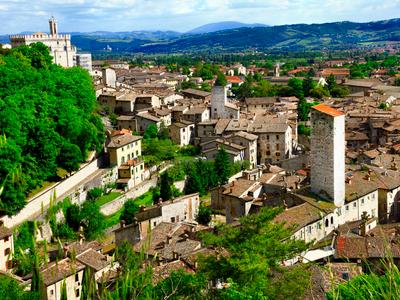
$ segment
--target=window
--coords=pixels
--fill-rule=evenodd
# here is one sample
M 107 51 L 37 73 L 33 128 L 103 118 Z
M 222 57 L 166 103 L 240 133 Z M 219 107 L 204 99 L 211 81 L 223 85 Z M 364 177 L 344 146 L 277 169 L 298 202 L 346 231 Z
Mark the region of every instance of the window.
M 317 229 L 321 229 L 321 223 L 319 221 L 317 224 Z
M 361 204 L 364 204 L 364 198 L 361 199 Z
M 171 223 L 175 223 L 175 217 L 171 217 Z
M 127 159 L 128 160 L 130 160 L 130 154 L 128 154 Z
M 354 209 L 356 206 L 357 208 L 357 203 L 355 201 L 353 204 Z
M 276 135 L 276 140 L 279 140 L 279 135 Z
M 176 216 L 176 221 L 179 222 L 179 216 Z
M 13 267 L 13 261 L 12 260 L 8 260 L 6 263 L 6 267 L 7 271 L 8 269 L 12 269 Z
M 276 146 L 276 150 L 279 150 L 280 148 L 280 144 L 277 143 Z
M 79 282 L 79 273 L 76 273 L 75 276 L 75 281 L 78 282 Z
M 269 140 L 269 135 L 266 135 L 267 140 Z
M 54 290 L 50 290 L 50 294 L 53 295 L 54 295 Z
M 347 205 L 345 207 L 347 212 L 349 210 L 349 206 Z
M 333 215 L 331 218 L 331 225 L 333 225 Z
M 337 212 L 338 216 L 341 216 L 341 208 L 338 208 Z
M 8 242 L 9 240 L 9 236 L 7 236 L 4 238 L 4 242 Z
M 76 297 L 79 297 L 80 296 L 80 292 L 79 288 L 77 289 L 76 289 L 75 293 Z
M 156 227 L 156 222 L 153 222 L 153 227 Z
M 136 151 L 136 156 L 140 155 L 139 154 L 139 151 L 137 149 Z
M 349 274 L 347 272 L 343 272 L 342 275 L 342 279 L 346 280 L 347 282 L 349 279 Z
M 269 156 L 270 156 L 271 152 L 270 154 L 270 151 L 266 151 L 266 155 Z
M 308 226 L 308 233 L 311 234 L 312 232 L 312 226 Z
M 7 256 L 10 254 L 10 248 L 6 248 L 4 251 L 4 255 Z
M 325 227 L 328 227 L 329 225 L 329 221 L 327 218 L 325 221 Z
M 279 157 L 280 156 L 280 152 L 276 152 L 276 156 Z

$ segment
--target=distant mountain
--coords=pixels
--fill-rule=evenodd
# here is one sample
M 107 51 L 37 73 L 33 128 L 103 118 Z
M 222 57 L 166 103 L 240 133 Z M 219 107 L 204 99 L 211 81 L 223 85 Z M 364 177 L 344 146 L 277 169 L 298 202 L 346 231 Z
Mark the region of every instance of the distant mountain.
M 9 38 L 9 36 L 7 35 L 0 35 L 0 44 L 3 44 L 10 43 Z
M 341 22 L 318 24 L 299 24 L 267 27 L 241 28 L 194 35 L 189 35 L 183 36 L 173 41 L 139 47 L 141 48 L 136 51 L 150 53 L 164 53 L 197 52 L 201 51 L 214 52 L 240 51 L 252 49 L 262 51 L 297 51 L 331 49 L 345 49 L 363 47 L 369 47 L 379 44 L 390 42 L 396 42 L 400 43 L 400 19 L 392 19 L 383 21 L 363 23 L 345 22 Z
M 243 24 L 250 27 L 242 27 L 243 23 L 233 22 L 224 22 L 205 25 L 205 30 L 219 30 L 214 32 L 200 33 L 194 33 L 197 29 L 192 30 L 190 34 L 171 31 L 145 31 L 113 32 L 101 31 L 85 33 L 71 32 L 72 42 L 81 51 L 89 51 L 95 53 L 101 53 L 110 45 L 113 54 L 130 53 L 185 53 L 206 52 L 211 53 L 253 50 L 271 52 L 304 51 L 323 50 L 327 49 L 332 50 L 351 49 L 363 47 L 372 47 L 390 42 L 400 43 L 400 19 L 392 19 L 390 20 L 364 23 L 344 22 L 317 24 L 300 24 L 265 27 L 254 27 L 263 24 Z M 220 24 L 241 24 L 239 28 L 227 29 Z M 0 36 L 0 41 L 8 41 L 8 35 Z
M 239 22 L 229 21 L 224 21 L 226 22 L 211 23 L 195 28 L 187 32 L 189 34 L 198 34 L 214 32 L 225 30 L 235 29 L 240 28 L 245 28 L 264 27 L 268 27 L 268 25 L 256 23 L 252 24 L 248 24 Z

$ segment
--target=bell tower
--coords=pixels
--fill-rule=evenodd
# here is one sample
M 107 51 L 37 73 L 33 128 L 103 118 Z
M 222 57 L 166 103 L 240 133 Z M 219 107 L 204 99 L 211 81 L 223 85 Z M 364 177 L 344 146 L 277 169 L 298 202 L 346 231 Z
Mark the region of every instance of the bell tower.
M 53 36 L 58 34 L 57 21 L 52 15 L 51 19 L 49 19 L 50 35 L 52 35 Z

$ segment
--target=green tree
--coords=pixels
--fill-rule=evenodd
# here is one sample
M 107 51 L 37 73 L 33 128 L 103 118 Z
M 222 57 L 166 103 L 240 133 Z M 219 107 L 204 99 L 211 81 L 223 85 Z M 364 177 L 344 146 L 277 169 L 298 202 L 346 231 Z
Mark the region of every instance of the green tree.
M 327 87 L 329 91 L 330 91 L 335 88 L 337 87 L 337 83 L 335 78 L 333 74 L 330 74 L 327 79 Z
M 400 86 L 400 78 L 396 78 L 395 81 L 395 86 Z
M 131 199 L 124 203 L 123 210 L 120 216 L 120 220 L 123 221 L 121 220 L 125 221 L 126 224 L 130 224 L 134 222 L 134 219 L 135 215 L 139 210 L 140 209 L 138 204 L 132 199 Z
M 317 84 L 310 76 L 306 76 L 306 77 L 303 81 L 303 90 L 304 96 L 308 96 L 310 95 L 310 91 L 314 89 L 315 88 Z
M 198 212 L 196 216 L 196 220 L 199 224 L 206 225 L 206 226 L 210 223 L 211 219 L 212 211 L 209 207 L 205 206 L 203 202 L 201 202 L 199 207 Z
M 14 279 L 10 277 L 6 276 L 1 276 L 0 279 L 0 299 L 7 300 L 39 300 L 39 294 L 36 292 L 32 292 L 26 291 L 24 290 L 24 286 L 19 283 Z
M 66 211 L 66 222 L 70 228 L 71 227 L 74 231 L 78 231 L 81 225 L 81 220 L 82 220 L 80 208 L 78 205 L 74 204 L 70 206 L 69 206 Z
M 301 79 L 295 78 L 291 78 L 288 82 L 288 86 L 292 88 L 293 90 L 294 95 L 300 100 L 304 98 L 303 86 L 303 82 Z
M 218 151 L 215 160 L 214 165 L 216 174 L 218 178 L 218 182 L 221 186 L 222 185 L 227 183 L 229 178 L 231 175 L 231 162 L 228 154 L 224 148 L 225 147 L 221 147 Z
M 215 85 L 218 86 L 226 86 L 227 84 L 227 80 L 225 76 L 222 72 L 218 72 L 216 82 L 215 80 Z
M 105 228 L 105 217 L 100 211 L 100 207 L 96 202 L 92 201 L 85 201 L 82 205 L 79 215 L 84 228 L 84 233 L 86 238 L 90 240 L 97 238 L 102 235 Z
M 173 184 L 172 180 L 167 171 L 166 171 L 160 175 L 160 196 L 164 202 L 165 201 L 169 200 L 173 197 L 171 185 L 173 185 Z
M 61 291 L 60 300 L 68 300 L 67 288 L 66 287 L 66 282 L 65 277 L 61 284 Z
M 16 214 L 26 203 L 25 198 L 34 190 L 41 187 L 44 181 L 53 181 L 58 180 L 57 169 L 63 168 L 70 172 L 76 170 L 81 162 L 85 160 L 89 151 L 101 151 L 105 139 L 104 128 L 100 117 L 96 113 L 96 98 L 91 79 L 87 71 L 80 68 L 73 68 L 65 69 L 53 64 L 48 47 L 39 43 L 14 48 L 0 55 L 0 133 L 2 137 L 0 144 L 0 178 L 5 179 L 4 192 L 0 206 L 4 213 L 10 215 Z
M 60 167 L 64 168 L 67 172 L 71 174 L 74 171 L 78 170 L 82 161 L 82 154 L 79 147 L 76 145 L 68 142 L 64 142 L 60 150 L 60 153 L 57 159 L 58 159 L 59 163 L 58 163 Z
M 87 193 L 87 200 L 95 201 L 99 199 L 103 194 L 103 189 L 99 187 L 94 187 L 96 188 L 90 189 Z
M 158 129 L 156 125 L 155 124 L 151 124 L 149 125 L 148 125 L 144 133 L 143 138 L 146 139 L 153 139 L 157 137 L 158 135 Z
M 198 192 L 201 196 L 205 194 L 205 189 L 201 176 L 196 167 L 192 164 L 188 167 L 187 174 L 187 183 L 186 181 L 184 192 L 185 190 L 185 194 L 190 194 Z
M 330 95 L 329 90 L 319 85 L 310 91 L 310 96 L 317 99 L 321 99 L 325 97 L 329 97 Z
M 199 261 L 199 272 L 205 275 L 208 280 L 220 280 L 230 283 L 230 288 L 221 291 L 217 298 L 227 299 L 227 294 L 236 295 L 233 299 L 300 299 L 309 283 L 309 274 L 304 264 L 294 269 L 295 276 L 289 276 L 293 271 L 281 268 L 281 262 L 299 254 L 307 248 L 303 241 L 290 238 L 292 233 L 281 224 L 274 223 L 273 219 L 279 213 L 280 209 L 263 208 L 258 214 L 250 215 L 240 218 L 240 226 L 217 225 L 215 233 L 205 233 L 202 238 L 206 246 L 211 246 L 218 249 L 222 247 L 228 251 L 229 255 L 208 256 Z M 281 289 L 286 285 L 292 287 L 283 291 Z M 275 285 L 281 285 L 280 289 L 274 289 Z M 289 283 L 288 278 L 292 278 Z
M 161 122 L 160 129 L 158 135 L 158 136 L 161 140 L 165 140 L 169 139 L 169 131 L 167 127 L 165 126 L 164 122 Z

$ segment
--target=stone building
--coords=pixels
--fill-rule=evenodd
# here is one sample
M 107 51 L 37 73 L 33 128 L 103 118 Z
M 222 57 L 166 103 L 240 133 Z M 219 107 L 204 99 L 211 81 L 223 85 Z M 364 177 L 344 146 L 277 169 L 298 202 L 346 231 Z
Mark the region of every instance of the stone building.
M 177 144 L 181 146 L 186 146 L 190 144 L 193 144 L 195 135 L 195 126 L 193 122 L 182 120 L 183 121 L 172 123 L 172 124 L 169 128 L 169 132 L 171 140 Z
M 74 64 L 77 66 L 79 66 L 85 69 L 89 72 L 92 72 L 92 57 L 91 53 L 78 53 L 75 55 Z
M 0 229 L 0 271 L 6 271 L 12 268 L 12 259 L 14 251 L 14 247 L 13 234 L 11 230 L 4 226 L 1 226 Z
M 222 118 L 235 119 L 239 119 L 240 113 L 239 107 L 233 103 L 227 101 L 227 87 L 223 86 L 214 86 L 212 90 L 211 101 L 211 118 L 215 119 Z
M 12 47 L 17 47 L 21 45 L 31 45 L 29 44 L 40 42 L 44 44 L 49 47 L 50 53 L 53 58 L 53 62 L 63 67 L 74 67 L 74 58 L 76 54 L 76 49 L 71 43 L 71 36 L 68 34 L 59 34 L 57 22 L 53 16 L 49 21 L 50 30 L 49 34 L 38 32 L 33 34 L 23 35 L 11 35 L 10 38 Z
M 311 141 L 311 152 L 310 156 L 311 170 L 311 188 L 313 192 L 328 200 L 333 201 L 338 207 L 343 205 L 345 196 L 345 115 L 341 112 L 328 106 L 320 103 L 312 108 L 311 117 L 312 128 Z
M 115 166 L 120 166 L 126 162 L 133 159 L 138 158 L 141 154 L 141 142 L 142 136 L 135 136 L 130 133 L 117 132 L 117 134 L 111 137 L 111 140 L 107 146 L 107 150 L 109 154 L 110 158 L 110 165 Z
M 195 219 L 197 214 L 200 203 L 199 193 L 193 193 L 195 194 L 186 195 L 169 201 L 161 202 L 155 205 L 148 207 L 141 207 L 141 210 L 135 214 L 136 223 L 121 227 L 121 228 L 115 231 L 115 237 L 117 246 L 122 244 L 126 240 L 132 244 L 134 244 L 146 238 L 147 234 L 163 222 L 174 223 L 196 223 Z

